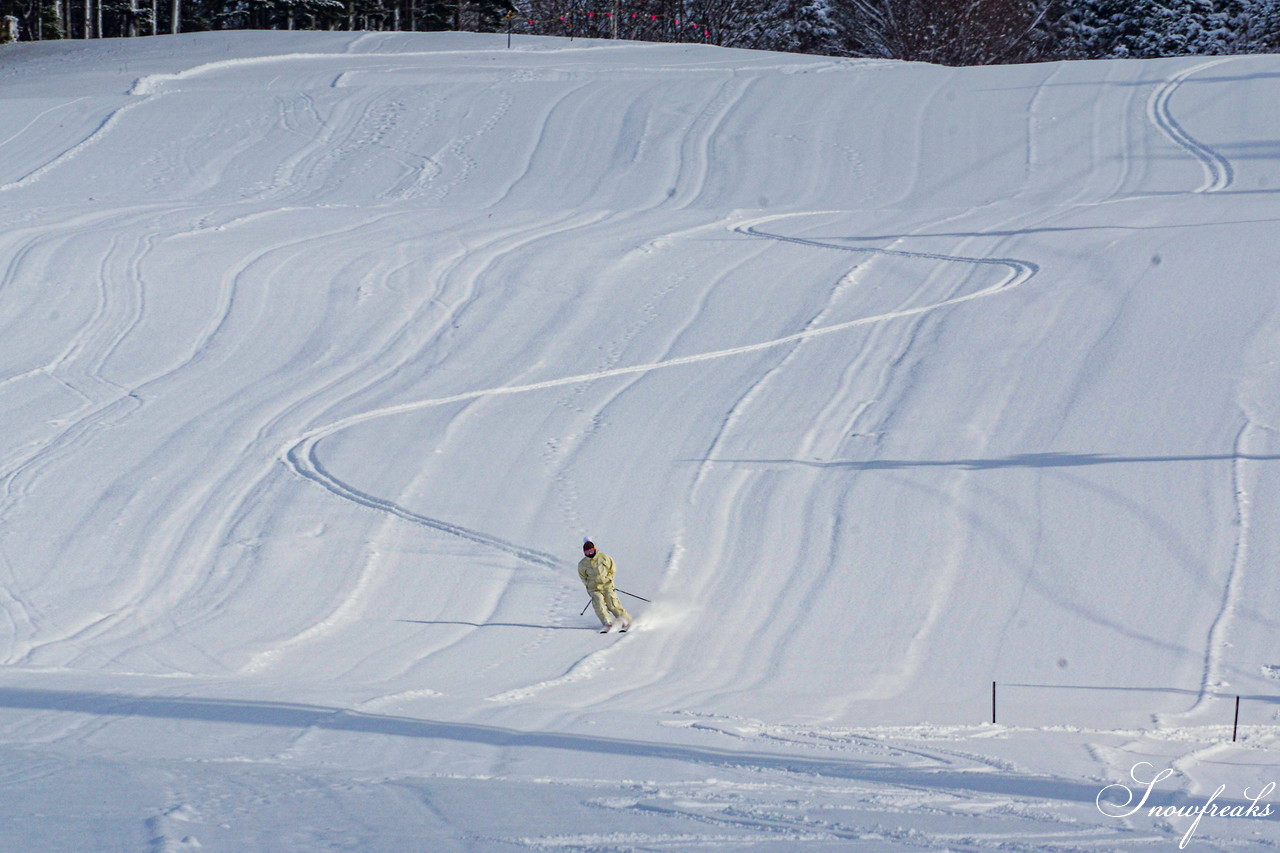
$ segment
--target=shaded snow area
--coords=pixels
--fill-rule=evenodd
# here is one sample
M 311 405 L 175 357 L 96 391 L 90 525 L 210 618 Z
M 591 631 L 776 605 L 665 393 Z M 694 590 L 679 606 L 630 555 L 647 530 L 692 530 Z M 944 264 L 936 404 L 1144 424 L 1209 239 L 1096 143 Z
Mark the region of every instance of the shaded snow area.
M 964 69 L 663 45 L 461 34 L 217 33 L 158 38 L 6 46 L 0 57 L 0 850 L 25 851 L 1255 850 L 1280 846 L 1280 577 L 1280 136 L 1280 57 L 1097 62 Z M 574 568 L 585 535 L 614 557 L 635 630 L 601 636 Z

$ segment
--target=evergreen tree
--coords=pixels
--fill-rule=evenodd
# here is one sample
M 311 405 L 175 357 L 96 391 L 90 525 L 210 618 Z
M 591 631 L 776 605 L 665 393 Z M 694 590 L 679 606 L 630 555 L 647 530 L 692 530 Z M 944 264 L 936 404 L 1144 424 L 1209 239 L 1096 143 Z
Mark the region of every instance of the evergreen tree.
M 1280 4 L 1275 0 L 1074 0 L 1062 13 L 1058 33 L 1062 55 L 1081 58 L 1130 57 L 1142 58 L 1185 55 L 1212 55 L 1257 52 L 1276 46 L 1276 30 L 1280 20 Z
M 64 38 L 66 33 L 59 6 L 53 2 L 44 2 L 44 0 L 0 0 L 0 44 L 9 38 L 9 26 L 6 19 L 11 18 L 15 20 L 19 40 L 43 40 Z
M 1255 16 L 1256 46 L 1261 53 L 1270 50 L 1280 50 L 1280 0 L 1263 0 Z
M 1146 17 L 1146 26 L 1129 47 L 1129 55 L 1140 57 L 1158 57 L 1214 53 L 1215 47 L 1224 42 L 1228 34 L 1214 28 L 1213 20 L 1216 13 L 1214 0 L 1178 0 L 1174 2 L 1157 2 L 1153 0 L 1143 0 L 1139 7 Z
M 831 0 L 771 0 L 748 25 L 741 39 L 743 44 L 759 49 L 816 54 L 837 54 L 842 51 L 841 34 L 836 11 Z

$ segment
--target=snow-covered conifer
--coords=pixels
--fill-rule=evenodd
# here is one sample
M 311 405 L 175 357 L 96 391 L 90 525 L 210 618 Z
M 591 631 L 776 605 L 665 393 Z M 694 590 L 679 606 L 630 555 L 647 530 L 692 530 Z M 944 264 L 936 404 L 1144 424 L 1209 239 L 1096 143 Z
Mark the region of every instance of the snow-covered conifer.
M 840 29 L 837 23 L 837 13 L 831 0 L 771 0 L 750 23 L 743 35 L 743 43 L 762 49 L 819 54 L 836 54 L 843 51 L 839 41 Z

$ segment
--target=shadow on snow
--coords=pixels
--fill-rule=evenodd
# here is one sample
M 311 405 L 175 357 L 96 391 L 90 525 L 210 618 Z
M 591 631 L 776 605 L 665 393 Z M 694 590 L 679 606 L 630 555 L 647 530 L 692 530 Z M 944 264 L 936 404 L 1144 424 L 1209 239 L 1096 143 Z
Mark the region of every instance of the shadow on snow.
M 731 750 L 556 732 L 523 731 L 493 726 L 364 713 L 336 707 L 274 701 L 144 696 L 119 693 L 0 687 L 0 708 L 89 714 L 103 716 L 151 718 L 317 730 L 452 741 L 497 747 L 561 750 L 725 767 L 786 772 L 891 785 L 966 791 L 1094 804 L 1102 786 L 1095 782 L 1078 782 L 1060 778 L 1009 773 L 978 773 L 950 768 L 942 758 L 937 766 L 902 766 L 869 761 Z M 1180 804 L 1186 798 L 1172 790 L 1167 793 L 1153 792 L 1147 806 Z
M 1230 454 L 1124 456 L 1096 453 L 1043 452 L 1019 454 L 1001 458 L 944 460 L 912 460 L 874 459 L 862 461 L 831 460 L 718 458 L 682 460 L 686 462 L 751 465 L 794 465 L 818 468 L 840 468 L 854 470 L 892 470 L 933 467 L 985 470 L 1015 468 L 1042 468 L 1071 467 L 1116 464 L 1232 461 L 1239 460 L 1267 462 L 1280 460 L 1280 455 Z

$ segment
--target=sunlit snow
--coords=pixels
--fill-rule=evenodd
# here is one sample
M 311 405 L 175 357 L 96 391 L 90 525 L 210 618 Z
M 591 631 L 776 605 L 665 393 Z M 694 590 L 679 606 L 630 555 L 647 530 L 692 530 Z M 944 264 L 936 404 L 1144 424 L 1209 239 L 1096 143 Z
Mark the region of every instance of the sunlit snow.
M 1280 58 L 1269 56 L 965 68 L 650 44 L 459 34 L 240 32 L 0 47 L 0 850 L 848 850 L 1237 849 L 1280 842 L 1280 647 L 1277 642 L 1280 469 Z M 574 568 L 585 535 L 614 557 L 635 630 L 601 637 Z M 1150 809 L 1208 805 L 1237 814 L 1157 815 Z

